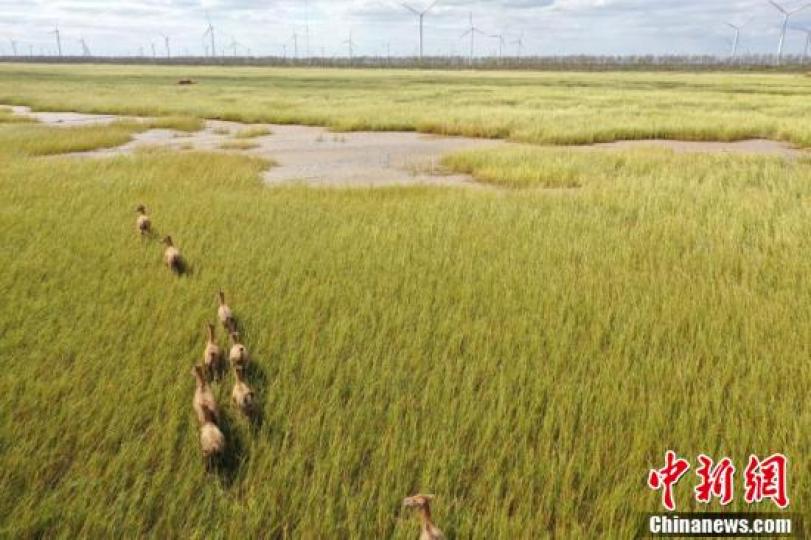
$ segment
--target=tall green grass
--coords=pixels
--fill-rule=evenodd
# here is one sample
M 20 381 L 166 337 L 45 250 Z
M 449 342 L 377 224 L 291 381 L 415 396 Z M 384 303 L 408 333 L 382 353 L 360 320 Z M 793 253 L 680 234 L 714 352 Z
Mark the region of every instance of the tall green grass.
M 656 138 L 729 141 L 762 137 L 811 147 L 807 101 L 811 80 L 802 74 L 574 73 L 461 72 L 382 70 L 332 70 L 156 66 L 76 66 L 5 64 L 0 67 L 0 103 L 31 105 L 38 109 L 58 111 L 73 110 L 94 113 L 118 113 L 141 116 L 178 115 L 256 123 L 272 122 L 323 125 L 338 130 L 399 130 L 508 139 L 530 143 L 575 144 Z M 176 80 L 190 75 L 200 84 L 179 87 Z
M 749 453 L 785 452 L 791 459 L 790 488 L 794 509 L 811 518 L 803 501 L 811 497 L 811 414 L 807 409 L 811 251 L 811 179 L 808 162 L 725 156 L 684 156 L 653 151 L 602 157 L 566 152 L 516 155 L 498 164 L 514 179 L 550 162 L 550 169 L 526 180 L 534 186 L 569 170 L 580 186 L 570 197 L 539 190 L 465 190 L 422 187 L 338 190 L 262 187 L 257 176 L 267 163 L 231 155 L 150 153 L 100 160 L 34 157 L 27 126 L 0 126 L 0 223 L 4 244 L 0 260 L 0 358 L 0 537 L 134 537 L 415 538 L 417 525 L 400 507 L 402 497 L 417 491 L 436 492 L 435 519 L 451 538 L 626 538 L 635 533 L 642 512 L 658 509 L 659 496 L 643 486 L 647 468 L 660 465 L 665 448 L 745 460 Z M 227 421 L 229 465 L 208 475 L 200 462 L 190 368 L 202 355 L 205 323 L 215 317 L 217 289 L 226 290 L 257 366 L 251 381 L 261 400 L 262 424 L 252 428 L 226 404 L 230 384 L 217 387 Z M 134 233 L 134 206 L 148 205 L 159 234 L 172 234 L 190 265 L 187 276 L 175 278 L 161 265 L 161 246 Z M 687 478 L 676 490 L 680 510 L 694 509 Z M 40 138 L 71 140 L 72 130 L 44 127 Z

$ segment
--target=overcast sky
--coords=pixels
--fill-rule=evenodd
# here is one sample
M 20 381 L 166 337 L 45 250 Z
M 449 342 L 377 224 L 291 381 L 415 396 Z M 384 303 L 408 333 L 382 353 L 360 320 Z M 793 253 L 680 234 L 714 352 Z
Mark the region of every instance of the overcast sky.
M 58 25 L 66 54 L 81 54 L 80 38 L 84 38 L 94 55 L 134 55 L 140 49 L 150 55 L 153 43 L 158 54 L 165 54 L 163 34 L 169 35 L 173 54 L 203 54 L 207 12 L 214 26 L 217 50 L 238 41 L 238 52 L 259 55 L 294 55 L 294 34 L 298 35 L 299 54 L 306 54 L 308 29 L 311 54 L 348 55 L 346 41 L 351 30 L 356 54 L 383 55 L 390 45 L 392 55 L 416 54 L 419 42 L 417 19 L 393 0 L 0 0 L 0 54 L 12 54 L 11 39 L 16 41 L 19 54 L 53 54 L 57 46 L 51 30 Z M 748 23 L 741 35 L 740 52 L 771 53 L 776 51 L 782 17 L 766 0 L 441 0 L 425 19 L 425 54 L 467 54 L 471 43 L 460 36 L 469 25 L 467 16 L 472 11 L 475 25 L 488 34 L 505 34 L 505 55 L 517 53 L 517 38 L 524 33 L 524 54 L 635 54 L 698 53 L 723 54 L 729 50 L 734 33 L 724 22 Z M 801 54 L 807 37 L 795 30 L 789 33 L 786 52 Z M 495 54 L 499 43 L 496 38 L 477 37 L 476 55 Z M 797 16 L 792 24 L 811 28 L 811 8 Z M 433 0 L 410 0 L 411 5 L 421 10 Z M 802 5 L 802 0 L 780 0 L 790 9 Z

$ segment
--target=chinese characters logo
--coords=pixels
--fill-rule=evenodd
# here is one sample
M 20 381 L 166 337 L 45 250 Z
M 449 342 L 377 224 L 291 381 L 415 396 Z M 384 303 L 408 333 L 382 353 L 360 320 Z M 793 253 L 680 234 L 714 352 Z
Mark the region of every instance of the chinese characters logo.
M 770 499 L 780 510 L 789 506 L 787 491 L 787 458 L 781 454 L 775 454 L 763 460 L 751 454 L 743 474 L 744 490 L 744 500 L 749 504 L 757 504 Z M 734 497 L 734 482 L 736 470 L 731 458 L 725 457 L 717 462 L 702 453 L 698 457 L 698 466 L 695 472 L 699 482 L 693 489 L 695 500 L 706 505 L 716 499 L 724 506 L 730 504 Z M 675 452 L 668 450 L 665 455 L 665 465 L 660 469 L 651 469 L 648 474 L 647 483 L 652 490 L 662 490 L 662 504 L 667 511 L 675 511 L 675 503 L 673 490 L 682 478 L 691 468 L 691 464 L 686 460 L 677 456 Z

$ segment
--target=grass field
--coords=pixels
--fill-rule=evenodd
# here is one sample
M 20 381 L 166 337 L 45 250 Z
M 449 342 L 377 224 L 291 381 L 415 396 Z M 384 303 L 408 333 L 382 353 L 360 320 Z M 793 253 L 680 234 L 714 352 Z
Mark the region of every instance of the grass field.
M 145 116 L 156 114 L 193 116 L 256 123 L 266 122 L 323 125 L 342 130 L 415 130 L 432 133 L 504 138 L 522 142 L 560 144 L 602 142 L 627 139 L 672 138 L 687 140 L 735 140 L 760 137 L 786 141 L 802 146 L 811 146 L 807 101 L 811 86 L 811 77 L 804 75 L 645 73 L 549 73 L 326 70 L 198 67 L 74 66 L 0 64 L 0 103 L 33 105 L 43 110 L 118 113 Z M 199 84 L 178 87 L 177 80 L 189 77 Z
M 679 155 L 659 150 L 599 154 L 535 147 L 448 156 L 445 164 L 506 189 L 482 190 L 429 187 L 370 189 L 267 188 L 259 181 L 265 162 L 222 154 L 152 152 L 101 160 L 60 157 L 59 153 L 117 144 L 143 125 L 63 128 L 4 122 L 0 111 L 0 228 L 5 245 L 0 258 L 0 354 L 6 363 L 0 377 L 0 537 L 416 538 L 416 518 L 399 507 L 403 497 L 418 491 L 435 493 L 435 520 L 451 538 L 627 538 L 637 530 L 641 513 L 659 509 L 659 495 L 645 488 L 646 473 L 670 447 L 693 461 L 699 452 L 732 456 L 741 467 L 750 453 L 789 455 L 791 509 L 811 519 L 811 413 L 806 405 L 811 353 L 811 162 L 762 157 Z M 402 99 L 431 96 L 450 107 L 433 121 L 476 131 L 488 125 L 521 133 L 540 118 L 571 114 L 621 123 L 598 102 L 653 95 L 673 100 L 668 127 L 709 135 L 710 119 L 741 117 L 740 133 L 759 126 L 801 143 L 809 137 L 807 112 L 792 111 L 809 80 L 787 76 L 393 74 L 327 73 L 339 90 L 327 97 L 325 86 L 297 99 L 293 89 L 320 76 L 308 71 L 188 69 L 182 73 L 201 81 L 181 103 L 169 69 L 0 67 L 0 101 L 63 110 L 179 115 L 264 120 L 301 120 L 356 127 L 376 117 L 399 78 L 413 81 Z M 221 470 L 207 475 L 200 462 L 190 366 L 202 356 L 205 324 L 216 316 L 216 290 L 225 288 L 256 362 L 251 382 L 261 399 L 262 423 L 251 427 L 226 404 L 231 384 L 217 387 L 227 420 L 228 460 Z M 160 234 L 171 234 L 189 262 L 189 274 L 177 279 L 162 266 L 159 243 L 136 237 L 134 207 L 147 204 Z M 537 140 L 598 138 L 614 129 L 558 119 Z M 487 86 L 534 79 L 540 88 L 516 83 L 515 104 L 499 107 Z M 676 488 L 679 510 L 694 509 L 691 477 Z M 662 128 L 645 111 L 637 102 L 633 132 Z M 542 81 L 591 81 L 584 87 L 552 95 Z M 422 128 L 413 105 L 389 121 Z M 99 87 L 90 98 L 78 95 L 79 82 Z M 574 107 L 570 91 L 593 97 Z M 744 509 L 739 483 L 733 508 Z M 350 102 L 346 109 L 327 105 L 330 100 Z M 746 109 L 762 102 L 769 113 Z

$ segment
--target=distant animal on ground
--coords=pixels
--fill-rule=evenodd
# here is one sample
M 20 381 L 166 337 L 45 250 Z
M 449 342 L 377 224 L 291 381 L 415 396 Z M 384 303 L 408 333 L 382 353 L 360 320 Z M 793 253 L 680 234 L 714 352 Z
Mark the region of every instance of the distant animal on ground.
M 232 311 L 226 302 L 224 293 L 221 289 L 219 292 L 219 298 L 218 317 L 223 326 L 230 332 L 236 332 L 235 320 Z
M 163 241 L 166 246 L 164 257 L 165 262 L 169 269 L 177 273 L 182 273 L 183 269 L 183 260 L 180 251 L 175 247 L 171 236 L 166 236 Z
M 192 373 L 196 381 L 196 387 L 193 402 L 193 406 L 199 422 L 202 425 L 206 423 L 208 417 L 213 417 L 214 423 L 219 424 L 219 409 L 213 392 L 205 376 L 203 365 L 195 365 L 193 369 Z
M 181 79 L 177 81 L 178 86 L 179 85 L 191 85 L 196 84 L 196 82 L 190 79 Z
M 445 536 L 441 530 L 433 523 L 431 515 L 430 504 L 434 497 L 433 495 L 426 495 L 418 494 L 403 500 L 403 505 L 408 508 L 415 508 L 418 510 L 421 522 L 421 531 L 419 540 L 444 540 Z
M 138 215 L 136 223 L 137 228 L 141 235 L 145 235 L 151 233 L 151 218 L 147 215 L 145 205 L 137 205 L 136 211 Z
M 230 336 L 233 343 L 229 355 L 229 360 L 232 367 L 236 370 L 241 369 L 242 371 L 246 370 L 250 361 L 249 355 L 246 347 L 242 344 L 240 336 L 237 332 L 231 332 Z
M 235 406 L 239 408 L 242 413 L 249 417 L 253 415 L 254 411 L 254 393 L 247 383 L 246 384 L 244 369 L 240 368 L 235 368 L 234 373 L 235 373 L 236 381 L 232 393 L 232 400 Z
M 221 377 L 223 370 L 223 361 L 222 352 L 215 339 L 215 328 L 214 324 L 208 323 L 208 338 L 204 353 L 204 365 L 209 376 L 215 378 Z

